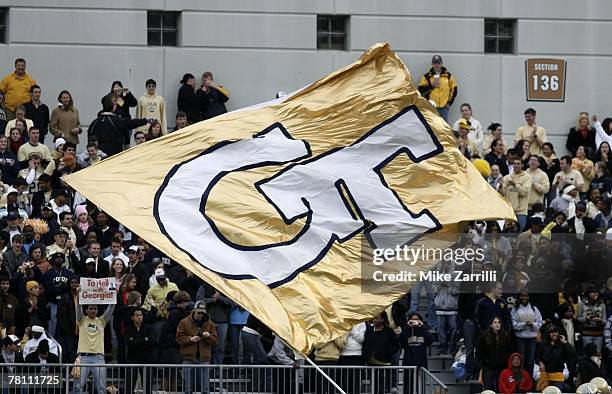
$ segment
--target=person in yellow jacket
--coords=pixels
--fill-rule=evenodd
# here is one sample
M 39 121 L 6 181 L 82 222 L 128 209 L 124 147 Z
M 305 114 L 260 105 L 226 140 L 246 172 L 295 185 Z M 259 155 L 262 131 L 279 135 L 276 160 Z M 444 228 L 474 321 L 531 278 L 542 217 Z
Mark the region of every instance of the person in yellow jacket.
M 26 61 L 22 58 L 15 59 L 15 71 L 12 73 L 5 76 L 0 83 L 0 91 L 5 95 L 5 106 L 7 118 L 7 121 L 15 118 L 15 111 L 17 106 L 25 104 L 31 101 L 31 87 L 36 84 L 36 81 L 26 73 Z
M 523 168 L 522 160 L 516 157 L 513 161 L 513 166 L 514 172 L 503 177 L 502 181 L 501 192 L 511 204 L 518 220 L 520 229 L 521 230 L 525 227 L 527 219 L 529 195 L 532 185 L 532 181 L 531 177 Z
M 453 103 L 457 95 L 457 83 L 455 79 L 443 64 L 441 55 L 434 55 L 432 59 L 432 68 L 422 77 L 418 88 L 421 94 L 427 99 L 434 102 L 441 117 L 447 122 L 448 116 L 449 108 Z
M 156 81 L 152 79 L 148 79 L 146 82 L 146 94 L 142 96 L 138 99 L 137 112 L 136 118 L 156 119 L 160 123 L 162 135 L 167 134 L 167 126 L 165 102 L 164 98 L 156 93 Z M 149 125 L 145 125 L 138 128 L 137 130 L 147 133 Z

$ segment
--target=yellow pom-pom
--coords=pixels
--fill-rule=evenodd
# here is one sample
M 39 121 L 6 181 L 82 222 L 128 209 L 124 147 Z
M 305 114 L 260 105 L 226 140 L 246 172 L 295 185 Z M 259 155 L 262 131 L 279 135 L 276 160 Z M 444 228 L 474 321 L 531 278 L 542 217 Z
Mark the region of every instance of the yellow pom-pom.
M 472 162 L 481 175 L 486 178 L 490 176 L 491 172 L 491 168 L 488 162 L 482 159 L 474 159 Z

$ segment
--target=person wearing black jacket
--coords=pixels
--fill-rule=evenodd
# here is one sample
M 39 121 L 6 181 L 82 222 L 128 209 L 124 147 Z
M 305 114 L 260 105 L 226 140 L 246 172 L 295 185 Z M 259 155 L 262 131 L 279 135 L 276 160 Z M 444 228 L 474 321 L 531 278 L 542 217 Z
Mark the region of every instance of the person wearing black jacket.
M 466 380 L 471 377 L 475 376 L 477 371 L 475 363 L 474 350 L 480 336 L 480 330 L 475 321 L 475 312 L 477 301 L 484 296 L 483 288 L 484 284 L 477 281 L 462 281 L 460 287 L 458 303 L 458 313 L 460 318 L 463 323 L 463 328 L 464 342 L 466 354 L 466 361 L 465 366 L 467 375 Z M 473 261 L 471 273 L 477 273 L 483 271 L 483 264 L 479 261 Z
M 65 260 L 65 255 L 60 252 L 55 252 L 49 259 L 52 267 L 43 276 L 43 283 L 51 312 L 51 318 L 48 331 L 51 336 L 54 336 L 56 331 L 57 317 L 57 304 L 63 295 L 70 292 L 70 280 L 74 274 L 71 270 L 62 267 Z
M 581 112 L 576 126 L 571 128 L 568 135 L 566 145 L 567 150 L 571 153 L 572 157 L 576 157 L 576 152 L 579 146 L 584 146 L 588 148 L 587 155 L 591 158 L 596 149 L 595 144 L 596 143 L 595 138 L 596 133 L 595 129 L 591 126 L 589 116 L 587 112 Z
M 163 364 L 179 364 L 181 361 L 180 347 L 176 340 L 176 333 L 179 322 L 188 316 L 189 316 L 189 305 L 191 301 L 190 295 L 184 291 L 179 291 L 174 296 L 174 303 L 168 307 L 168 317 L 163 327 L 160 339 L 160 357 L 159 362 Z
M 483 332 L 479 340 L 476 350 L 476 359 L 482 364 L 482 372 L 483 390 L 489 390 L 498 391 L 498 382 L 501 371 L 506 368 L 507 361 L 512 351 L 512 341 L 509 335 L 502 327 L 502 320 L 496 316 L 492 321 L 489 328 Z
M 127 146 L 126 142 L 129 138 L 129 130 L 148 124 L 149 120 L 145 119 L 129 119 L 121 117 L 112 112 L 112 103 L 105 101 L 103 109 L 95 120 L 90 125 L 88 131 L 89 136 L 97 136 L 99 149 L 105 152 L 108 157 L 121 152 Z
M 149 287 L 149 281 L 150 273 L 148 269 L 144 264 L 139 261 L 139 256 L 140 252 L 138 246 L 133 245 L 128 248 L 127 255 L 129 260 L 127 269 L 129 273 L 135 276 L 136 280 L 136 290 L 141 294 L 147 294 Z M 179 288 L 183 288 L 178 282 L 174 281 Z
M 36 281 L 29 281 L 26 286 L 28 295 L 25 299 L 21 300 L 17 308 L 16 315 L 16 334 L 21 337 L 23 337 L 27 327 L 38 325 L 44 328 L 48 327 L 48 323 L 51 317 L 51 312 L 46 299 L 40 295 L 41 286 Z
M 410 313 L 407 322 L 401 326 L 402 331 L 399 338 L 400 346 L 404 349 L 404 353 L 402 365 L 407 366 L 415 366 L 424 368 L 428 368 L 427 352 L 427 348 L 433 342 L 431 333 L 424 327 L 423 318 L 417 313 Z M 408 394 L 410 389 L 412 388 L 412 384 L 404 383 L 404 393 Z
M 32 100 L 24 105 L 26 112 L 26 118 L 32 120 L 34 125 L 40 132 L 39 142 L 44 145 L 44 140 L 47 133 L 50 119 L 50 112 L 48 107 L 40 101 L 41 95 L 41 88 L 37 85 L 33 85 L 30 89 Z
M 75 306 L 78 295 L 77 290 L 80 284 L 79 277 L 73 276 L 70 280 L 70 292 L 63 295 L 58 303 L 58 314 L 56 334 L 56 338 L 62 347 L 62 361 L 68 363 L 73 363 L 77 356 L 77 348 L 78 342 Z
M 202 105 L 205 99 L 205 93 L 203 89 L 195 89 L 196 84 L 194 75 L 186 72 L 180 82 L 182 85 L 179 90 L 177 101 L 178 111 L 182 111 L 187 115 L 187 119 L 190 124 L 192 124 L 200 121 L 200 113 Z
M 566 364 L 570 373 L 570 380 L 575 376 L 576 354 L 574 347 L 568 343 L 564 336 L 559 334 L 559 330 L 555 325 L 550 325 L 543 337 L 543 341 L 538 344 L 535 361 L 539 366 L 541 371 L 545 371 L 548 375 L 549 385 L 557 387 L 563 392 L 570 392 L 571 388 L 562 377 L 562 373 Z M 551 374 L 557 375 L 551 378 Z
M 127 327 L 125 331 L 124 340 L 126 347 L 126 362 L 129 364 L 147 364 L 151 363 L 150 352 L 154 345 L 151 332 L 151 327 L 147 324 L 143 323 L 144 315 L 143 309 L 139 308 L 135 308 L 131 310 L 131 318 L 132 324 Z M 145 379 L 144 371 L 144 367 L 135 367 L 127 371 L 126 382 L 126 392 L 133 393 L 139 372 L 140 374 L 142 383 L 147 382 L 146 387 L 143 387 L 144 394 L 151 393 L 151 387 L 152 377 L 149 372 L 149 379 Z
M 373 324 L 367 327 L 363 347 L 363 357 L 368 366 L 391 366 L 395 356 L 401 348 L 397 337 L 395 333 L 389 326 L 389 321 L 386 312 L 382 312 L 379 316 L 373 319 Z M 386 393 L 390 391 L 391 387 L 392 374 L 384 370 L 382 371 L 374 371 L 375 387 L 375 393 L 380 394 Z
M 604 368 L 602 368 L 601 355 L 598 351 L 596 345 L 593 343 L 587 343 L 583 348 L 584 355 L 581 358 L 578 363 L 578 384 L 589 383 L 593 378 L 600 377 L 609 380 Z
M 202 91 L 204 91 L 205 95 L 201 117 L 203 120 L 212 118 L 227 112 L 225 104 L 229 99 L 229 92 L 221 86 L 216 84 L 213 80 L 213 74 L 208 71 L 203 73 L 202 79 L 203 83 L 202 87 Z

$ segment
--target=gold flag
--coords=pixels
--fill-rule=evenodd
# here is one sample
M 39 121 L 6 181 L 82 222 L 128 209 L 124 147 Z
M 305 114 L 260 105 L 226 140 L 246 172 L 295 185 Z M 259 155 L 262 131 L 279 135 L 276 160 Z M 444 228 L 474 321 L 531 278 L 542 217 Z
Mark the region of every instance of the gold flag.
M 408 291 L 411 283 L 401 282 L 376 292 L 363 289 L 361 274 L 372 249 L 413 242 L 424 234 L 449 232 L 459 222 L 478 219 L 514 219 L 512 208 L 485 181 L 470 162 L 458 151 L 452 131 L 426 99 L 421 97 L 406 67 L 387 44 L 377 44 L 365 52 L 358 61 L 333 73 L 290 96 L 204 121 L 121 153 L 64 178 L 67 183 L 135 233 L 254 314 L 294 348 L 307 354 L 309 350 L 347 332 L 355 323 L 369 319 Z

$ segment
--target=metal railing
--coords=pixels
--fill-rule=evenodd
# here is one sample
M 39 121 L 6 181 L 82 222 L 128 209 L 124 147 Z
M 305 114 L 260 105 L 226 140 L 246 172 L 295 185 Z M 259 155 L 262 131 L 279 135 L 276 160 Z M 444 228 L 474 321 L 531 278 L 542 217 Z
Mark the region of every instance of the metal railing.
M 439 379 L 433 374 L 425 368 L 419 368 L 418 377 L 417 376 L 418 384 L 418 394 L 447 394 L 448 390 L 447 386 Z
M 156 365 L 136 364 L 0 364 L 0 393 L 30 394 L 34 393 L 57 394 L 104 392 L 114 394 L 130 393 L 147 394 L 162 392 L 166 393 L 247 394 L 335 394 L 339 392 L 313 366 L 253 365 L 170 364 Z M 421 370 L 417 376 L 417 367 L 389 366 L 355 366 L 319 365 L 347 394 L 432 393 L 443 393 L 447 391 L 434 391 L 436 387 L 446 387 L 426 370 Z M 416 391 L 421 387 L 426 391 Z

